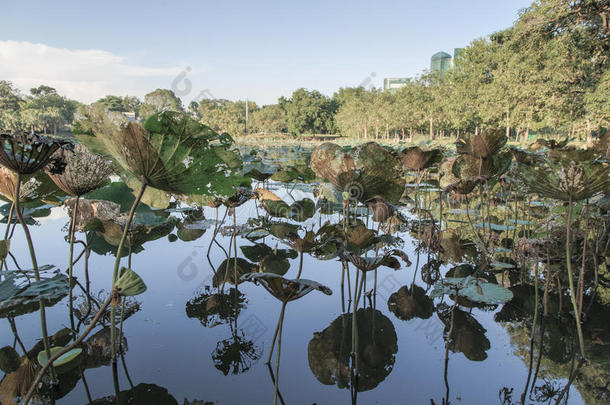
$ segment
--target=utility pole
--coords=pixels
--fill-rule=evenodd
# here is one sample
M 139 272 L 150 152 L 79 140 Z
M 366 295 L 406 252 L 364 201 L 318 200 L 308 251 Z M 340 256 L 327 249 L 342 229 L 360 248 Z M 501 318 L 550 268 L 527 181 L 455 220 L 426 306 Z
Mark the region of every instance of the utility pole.
M 248 99 L 246 98 L 245 115 L 245 134 L 249 133 L 248 132 Z

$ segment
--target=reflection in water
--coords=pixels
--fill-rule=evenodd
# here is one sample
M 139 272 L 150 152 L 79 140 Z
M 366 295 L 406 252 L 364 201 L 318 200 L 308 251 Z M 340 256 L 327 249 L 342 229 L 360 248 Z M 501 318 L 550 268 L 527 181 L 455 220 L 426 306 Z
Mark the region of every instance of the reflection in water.
M 392 371 L 398 349 L 396 332 L 391 320 L 379 311 L 371 308 L 357 310 L 357 328 L 359 340 L 358 355 L 362 360 L 359 364 L 359 373 L 357 381 L 357 391 L 368 391 L 378 386 Z M 336 385 L 340 388 L 346 388 L 352 385 L 351 355 L 352 313 L 348 313 L 340 316 L 321 332 L 315 332 L 308 345 L 308 354 L 309 366 L 312 372 L 320 382 L 326 385 Z

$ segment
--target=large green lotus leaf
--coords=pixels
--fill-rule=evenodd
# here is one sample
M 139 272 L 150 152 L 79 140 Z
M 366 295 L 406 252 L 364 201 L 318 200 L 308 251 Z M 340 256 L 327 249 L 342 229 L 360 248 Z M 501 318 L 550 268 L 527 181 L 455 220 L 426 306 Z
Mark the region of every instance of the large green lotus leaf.
M 405 149 L 399 154 L 404 167 L 408 170 L 419 170 L 430 167 L 441 161 L 443 157 L 443 152 L 439 149 L 423 150 L 417 146 L 413 146 Z
M 41 299 L 50 304 L 53 304 L 68 294 L 70 288 L 67 277 L 54 271 L 52 266 L 40 266 L 41 277 L 40 281 L 34 281 L 34 272 L 30 270 L 26 271 L 3 271 L 0 286 L 0 316 L 11 316 L 31 312 L 37 309 Z
M 40 200 L 28 201 L 20 204 L 22 209 L 22 213 L 25 221 L 28 225 L 32 225 L 36 224 L 35 218 L 43 218 L 47 217 L 51 214 L 51 210 L 54 206 L 46 203 Z M 0 213 L 3 217 L 0 223 L 6 223 L 10 211 L 11 203 L 0 205 Z M 13 213 L 13 223 L 15 222 L 17 214 Z
M 496 129 L 494 130 L 483 130 L 477 135 L 467 135 L 459 139 L 456 143 L 456 148 L 459 154 L 467 154 L 476 158 L 487 158 L 497 153 L 506 143 L 508 139 L 502 129 Z
M 471 301 L 480 303 L 491 304 L 503 304 L 509 301 L 513 298 L 512 292 L 506 288 L 499 285 L 480 280 L 471 276 L 463 278 L 446 278 L 437 282 L 432 289 L 430 297 L 438 298 L 445 294 L 449 295 L 453 295 L 457 292 L 457 296 L 466 298 Z
M 142 195 L 141 202 L 147 206 L 157 209 L 164 209 L 169 208 L 171 196 L 167 192 L 153 188 L 155 187 L 148 186 Z M 141 187 L 141 182 L 127 172 L 123 172 L 121 176 L 127 186 L 132 189 L 132 194 L 137 195 Z
M 115 282 L 114 287 L 117 288 L 118 292 L 121 296 L 133 296 L 141 294 L 145 292 L 147 288 L 144 282 L 140 276 L 132 270 L 124 267 L 121 270 L 121 274 L 117 281 Z
M 223 138 L 210 128 L 192 119 L 186 114 L 168 111 L 153 115 L 144 122 L 143 126 L 125 120 L 115 114 L 89 109 L 88 116 L 81 120 L 81 125 L 94 139 L 86 135 L 80 137 L 81 141 L 93 148 L 100 148 L 114 159 L 117 164 L 140 180 L 157 189 L 180 194 L 199 194 L 219 196 L 233 196 L 236 186 L 249 180 L 240 175 L 233 154 L 229 153 Z M 219 145 L 212 142 L 219 141 Z
M 311 167 L 318 176 L 331 182 L 338 191 L 349 193 L 350 197 L 362 202 L 366 201 L 378 195 L 391 203 L 397 203 L 404 191 L 405 180 L 402 176 L 402 164 L 396 153 L 384 148 L 372 141 L 356 147 L 350 154 L 345 153 L 337 144 L 325 143 L 315 148 L 311 156 Z

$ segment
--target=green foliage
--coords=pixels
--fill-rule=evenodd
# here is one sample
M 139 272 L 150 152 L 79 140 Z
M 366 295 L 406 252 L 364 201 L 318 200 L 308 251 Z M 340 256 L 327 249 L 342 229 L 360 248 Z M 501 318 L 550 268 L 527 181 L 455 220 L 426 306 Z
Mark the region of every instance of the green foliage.
M 233 196 L 238 186 L 250 182 L 239 174 L 241 162 L 238 155 L 229 149 L 231 138 L 218 134 L 210 128 L 181 113 L 168 111 L 149 117 L 142 126 L 128 121 L 116 113 L 100 111 L 92 107 L 81 121 L 79 138 L 92 150 L 101 151 L 110 156 L 121 170 L 156 189 L 179 194 L 194 195 L 211 195 L 217 197 Z
M 334 117 L 338 106 L 336 101 L 325 96 L 315 90 L 309 90 L 302 88 L 294 91 L 290 99 L 281 98 L 279 104 L 286 113 L 288 132 L 297 135 L 308 133 L 311 134 L 334 133 L 335 130 Z

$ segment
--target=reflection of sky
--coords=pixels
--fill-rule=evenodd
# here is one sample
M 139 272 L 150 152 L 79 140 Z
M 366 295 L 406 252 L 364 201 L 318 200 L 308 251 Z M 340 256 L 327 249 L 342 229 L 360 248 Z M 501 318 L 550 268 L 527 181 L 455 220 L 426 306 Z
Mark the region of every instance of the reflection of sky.
M 227 324 L 205 329 L 197 319 L 188 319 L 184 306 L 211 273 L 205 255 L 212 233 L 211 228 L 198 240 L 186 243 L 179 240 L 170 244 L 166 238 L 146 243 L 143 252 L 133 256 L 133 267 L 146 281 L 148 289 L 141 297 L 142 310 L 124 323 L 128 342 L 127 365 L 134 383 L 154 383 L 164 387 L 182 404 L 183 398 L 216 401 L 226 404 L 261 403 L 269 403 L 273 395 L 273 387 L 264 362 L 281 305 L 262 288 L 249 283 L 242 284 L 239 288 L 246 296 L 248 304 L 239 317 L 238 326 L 247 325 L 250 332 L 257 329 L 265 331 L 255 343 L 265 349 L 260 359 L 247 373 L 226 377 L 215 369 L 211 357 L 218 341 L 231 336 Z M 401 321 L 387 310 L 387 297 L 412 279 L 414 266 L 406 270 L 379 269 L 377 307 L 393 322 L 398 338 L 398 351 L 392 372 L 376 389 L 358 394 L 359 404 L 421 404 L 440 401 L 445 391 L 443 372 L 445 350 L 441 334 L 443 326 L 435 314 L 428 320 Z M 349 403 L 349 391 L 320 384 L 308 366 L 307 347 L 314 332 L 320 332 L 341 314 L 340 265 L 337 260 L 317 261 L 305 255 L 303 277 L 313 279 L 331 287 L 333 295 L 327 296 L 315 291 L 287 306 L 282 347 L 280 388 L 287 403 Z M 486 328 L 491 347 L 485 362 L 471 362 L 461 353 L 450 353 L 448 378 L 454 403 L 481 404 L 497 403 L 498 391 L 503 387 L 515 387 L 514 399 L 518 398 L 527 378 L 527 367 L 513 354 L 509 336 L 501 326 L 493 321 L 493 314 L 474 310 L 473 315 Z M 43 224 L 31 228 L 40 264 L 67 263 L 68 247 L 61 230 L 67 223 L 64 209 L 56 208 Z M 90 268 L 93 291 L 109 288 L 114 257 L 92 254 Z M 113 394 L 112 377 L 109 366 L 85 372 L 93 398 Z M 30 314 L 17 319 L 17 326 L 26 346 L 31 347 L 40 330 L 38 314 Z M 48 310 L 49 333 L 53 333 L 69 324 L 66 306 L 63 302 Z M 13 239 L 13 250 L 24 269 L 30 263 L 19 227 Z M 81 383 L 58 404 L 81 404 L 86 397 Z M 190 282 L 180 278 L 178 268 L 196 264 L 197 274 Z M 0 346 L 12 344 L 13 340 L 6 320 L 0 320 L 5 325 L 0 332 Z M 238 219 L 244 219 L 256 209 L 249 203 L 237 209 Z M 212 247 L 212 260 L 216 266 L 225 258 L 218 247 Z M 415 256 L 411 239 L 407 238 L 405 249 L 414 263 Z M 295 259 L 286 277 L 295 278 L 299 261 Z M 569 398 L 571 404 L 583 403 L 574 388 Z M 75 274 L 83 281 L 83 263 L 78 263 Z M 205 208 L 206 218 L 214 218 L 215 210 Z M 219 236 L 219 241 L 226 249 L 230 240 Z M 308 227 L 318 222 L 318 214 L 306 223 Z M 121 371 L 121 388 L 126 389 L 128 384 Z M 307 195 L 296 191 L 292 194 L 298 199 Z M 239 245 L 251 245 L 247 240 L 239 239 Z M 273 248 L 277 242 L 268 239 L 267 243 Z M 371 276 L 367 287 L 373 287 Z M 82 248 L 77 244 L 76 255 Z

